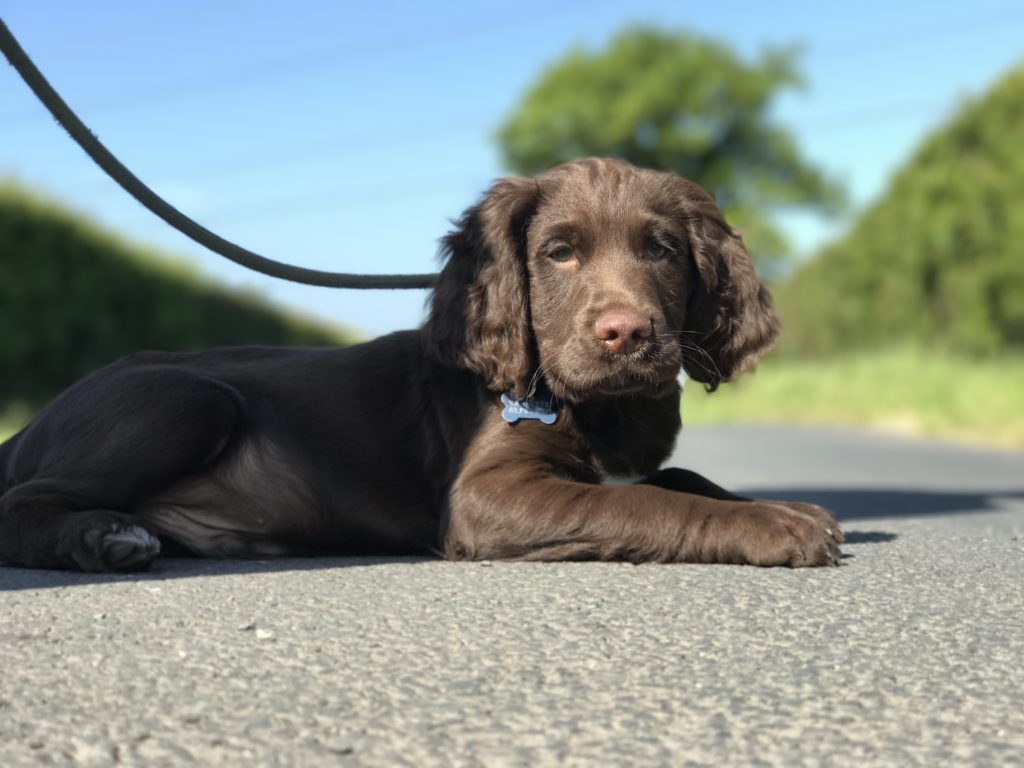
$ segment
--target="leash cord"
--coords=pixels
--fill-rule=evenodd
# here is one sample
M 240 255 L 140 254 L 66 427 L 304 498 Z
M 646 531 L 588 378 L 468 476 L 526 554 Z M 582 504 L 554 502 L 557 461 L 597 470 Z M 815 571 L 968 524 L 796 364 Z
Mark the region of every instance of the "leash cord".
M 322 287 L 366 289 L 408 289 L 433 287 L 437 274 L 372 275 L 329 272 L 295 266 L 264 257 L 227 240 L 204 227 L 168 203 L 139 179 L 106 148 L 52 87 L 19 44 L 4 22 L 0 18 L 0 48 L 10 64 L 63 128 L 97 165 L 138 202 L 175 229 L 210 250 L 246 268 L 275 278 Z

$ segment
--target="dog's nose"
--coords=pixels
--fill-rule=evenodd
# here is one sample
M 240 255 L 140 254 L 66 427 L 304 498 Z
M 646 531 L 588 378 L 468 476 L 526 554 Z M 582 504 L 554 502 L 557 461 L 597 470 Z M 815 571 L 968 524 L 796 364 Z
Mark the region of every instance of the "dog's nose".
M 607 350 L 615 354 L 628 354 L 635 351 L 645 344 L 652 334 L 653 329 L 651 319 L 635 312 L 619 311 L 602 314 L 595 323 L 595 336 L 604 346 Z

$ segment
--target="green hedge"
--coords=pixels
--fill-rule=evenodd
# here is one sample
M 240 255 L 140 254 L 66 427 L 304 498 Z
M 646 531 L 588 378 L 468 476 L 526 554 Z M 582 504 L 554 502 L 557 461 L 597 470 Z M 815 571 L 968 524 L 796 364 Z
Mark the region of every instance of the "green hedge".
M 894 177 L 886 193 L 858 219 L 846 237 L 827 248 L 775 291 L 785 324 L 784 351 L 823 354 L 906 343 L 980 356 L 1024 350 L 1024 66 L 1005 76 L 985 97 L 964 106 L 948 125 L 927 139 L 907 164 Z
M 211 284 L 188 266 L 125 243 L 91 226 L 88 222 L 26 193 L 12 183 L 0 184 L 0 402 L 19 400 L 38 405 L 83 375 L 130 352 L 149 349 L 184 350 L 235 344 L 328 345 L 346 342 L 344 333 L 280 312 L 255 295 Z

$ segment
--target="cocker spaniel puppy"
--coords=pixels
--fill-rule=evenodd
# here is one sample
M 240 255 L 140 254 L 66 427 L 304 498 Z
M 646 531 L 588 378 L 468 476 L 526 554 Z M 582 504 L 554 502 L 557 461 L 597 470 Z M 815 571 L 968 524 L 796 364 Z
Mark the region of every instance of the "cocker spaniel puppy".
M 340 349 L 227 348 L 191 353 L 144 352 L 120 360 L 70 387 L 0 449 L 0 560 L 9 565 L 94 571 L 145 569 L 163 548 L 214 557 L 260 557 L 307 554 L 439 553 L 448 558 L 585 559 L 804 566 L 837 564 L 842 533 L 828 513 L 814 505 L 743 499 L 686 470 L 662 468 L 680 429 L 678 372 L 712 388 L 751 367 L 777 337 L 778 323 L 750 259 L 709 195 L 693 182 L 608 159 L 588 159 L 555 168 L 532 179 L 499 179 L 443 241 L 444 264 L 424 327 Z M 603 484 L 609 475 L 646 478 L 632 485 Z

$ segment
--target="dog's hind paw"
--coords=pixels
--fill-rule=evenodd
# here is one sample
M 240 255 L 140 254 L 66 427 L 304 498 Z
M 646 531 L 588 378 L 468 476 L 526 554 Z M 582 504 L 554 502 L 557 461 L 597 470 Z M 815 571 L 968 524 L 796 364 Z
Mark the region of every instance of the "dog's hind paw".
M 91 572 L 114 571 L 137 571 L 145 569 L 159 555 L 161 548 L 159 539 L 137 522 L 137 518 L 104 510 L 93 510 L 76 514 L 65 526 L 60 547 L 67 559 L 81 570 Z
M 108 533 L 102 536 L 100 543 L 101 560 L 109 569 L 120 571 L 134 571 L 146 568 L 160 552 L 160 541 L 142 526 L 132 526 L 125 529 Z

